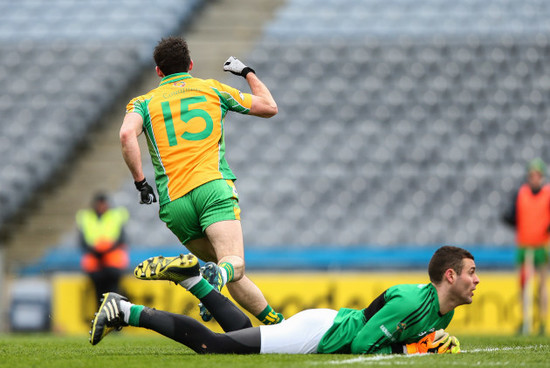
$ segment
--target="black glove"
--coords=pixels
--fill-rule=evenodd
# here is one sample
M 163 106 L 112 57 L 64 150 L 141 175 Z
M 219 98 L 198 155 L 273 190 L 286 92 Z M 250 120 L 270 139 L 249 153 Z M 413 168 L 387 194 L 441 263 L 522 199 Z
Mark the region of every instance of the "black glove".
M 224 71 L 228 71 L 236 75 L 239 75 L 245 78 L 248 73 L 251 72 L 255 74 L 256 74 L 254 70 L 244 64 L 238 59 L 232 56 L 231 55 L 225 63 L 224 64 L 224 68 L 223 66 Z
M 145 178 L 142 181 L 138 182 L 134 182 L 136 188 L 140 193 L 140 203 L 143 204 L 150 204 L 154 202 L 157 202 L 155 194 L 152 187 L 148 184 Z

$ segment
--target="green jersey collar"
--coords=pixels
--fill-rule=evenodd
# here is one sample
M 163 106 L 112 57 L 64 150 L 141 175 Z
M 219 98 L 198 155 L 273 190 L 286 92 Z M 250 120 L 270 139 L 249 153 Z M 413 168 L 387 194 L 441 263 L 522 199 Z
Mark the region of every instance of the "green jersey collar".
M 175 73 L 164 77 L 161 81 L 159 86 L 162 86 L 171 83 L 186 79 L 189 79 L 193 77 L 187 72 L 182 72 L 180 73 Z
M 435 295 L 435 302 L 437 306 L 437 312 L 439 317 L 443 317 L 445 315 L 441 313 L 440 310 L 441 307 L 439 303 L 439 296 L 437 290 L 437 289 L 434 284 L 430 282 L 429 285 L 430 288 L 434 291 Z

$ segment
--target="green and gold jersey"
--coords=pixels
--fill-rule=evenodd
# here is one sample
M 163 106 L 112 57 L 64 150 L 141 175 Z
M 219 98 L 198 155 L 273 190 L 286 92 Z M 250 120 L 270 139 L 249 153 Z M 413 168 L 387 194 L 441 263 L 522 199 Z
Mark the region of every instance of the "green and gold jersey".
M 208 80 L 194 78 L 188 73 L 176 73 L 163 78 L 159 86 L 146 94 L 132 99 L 127 106 L 126 113 L 139 113 L 143 119 L 143 129 L 146 135 L 150 154 L 155 172 L 155 179 L 161 205 L 181 197 L 195 188 L 207 182 L 217 179 L 236 179 L 225 159 L 224 118 L 228 111 L 234 111 L 245 114 L 249 113 L 252 102 L 252 96 L 212 79 Z
M 403 345 L 417 341 L 427 334 L 439 329 L 445 329 L 449 324 L 454 314 L 454 310 L 444 315 L 440 315 L 437 291 L 432 284 L 404 284 L 390 287 L 367 308 L 362 310 L 348 309 L 344 308 L 339 311 L 332 326 L 324 335 L 318 347 L 318 353 L 386 354 L 398 352 L 403 352 Z

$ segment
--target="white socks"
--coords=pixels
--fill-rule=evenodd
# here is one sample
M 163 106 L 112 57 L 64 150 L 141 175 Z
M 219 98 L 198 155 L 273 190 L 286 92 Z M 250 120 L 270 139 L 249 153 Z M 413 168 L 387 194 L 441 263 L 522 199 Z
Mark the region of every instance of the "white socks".
M 179 284 L 187 290 L 189 290 L 194 286 L 198 284 L 202 278 L 201 274 L 196 276 L 193 276 L 179 283 Z M 224 267 L 219 267 L 223 282 L 224 286 L 227 282 L 228 277 L 227 275 L 227 271 Z
M 226 285 L 227 283 L 228 278 L 227 271 L 225 268 L 221 267 L 219 267 L 223 282 L 223 285 Z
M 121 300 L 120 303 L 120 309 L 124 316 L 124 318 L 123 318 L 125 323 L 129 323 L 130 313 L 130 309 L 133 304 L 127 301 L 123 300 Z
M 198 276 L 193 276 L 186 279 L 179 283 L 179 284 L 187 290 L 189 290 L 194 286 L 196 285 L 201 281 L 202 277 L 201 275 L 196 275 Z

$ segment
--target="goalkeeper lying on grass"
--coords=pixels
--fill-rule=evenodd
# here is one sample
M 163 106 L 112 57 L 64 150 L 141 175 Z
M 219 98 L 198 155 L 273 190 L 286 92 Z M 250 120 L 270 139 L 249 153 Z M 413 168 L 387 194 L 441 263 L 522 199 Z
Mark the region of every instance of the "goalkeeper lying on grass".
M 161 311 L 130 303 L 127 298 L 114 293 L 106 293 L 92 325 L 90 341 L 93 345 L 98 343 L 111 331 L 128 325 L 150 329 L 185 345 L 198 353 L 234 353 L 238 354 L 279 353 L 299 354 L 318 353 L 384 354 L 453 353 L 461 352 L 458 340 L 444 331 L 452 319 L 455 307 L 472 302 L 473 292 L 479 282 L 473 256 L 465 249 L 444 245 L 433 254 L 428 270 L 431 284 L 404 284 L 391 287 L 374 300 L 367 308 L 360 310 L 342 308 L 338 311 L 327 309 L 313 309 L 302 311 L 279 324 L 251 327 L 251 322 L 245 314 L 201 277 L 197 258 L 192 255 L 165 258 L 161 256 L 148 259 L 139 265 L 134 272 L 137 278 L 149 280 L 169 280 L 179 284 L 196 296 L 208 309 L 226 333 L 215 333 L 191 317 Z

